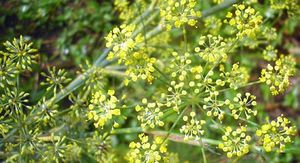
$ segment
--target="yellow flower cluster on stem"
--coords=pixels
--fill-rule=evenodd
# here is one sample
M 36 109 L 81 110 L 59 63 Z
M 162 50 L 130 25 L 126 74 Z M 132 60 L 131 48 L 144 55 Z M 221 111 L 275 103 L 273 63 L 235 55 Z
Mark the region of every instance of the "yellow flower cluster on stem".
M 296 133 L 296 129 L 295 126 L 290 126 L 290 121 L 286 118 L 281 115 L 282 116 L 277 117 L 277 121 L 273 120 L 270 122 L 266 124 L 262 125 L 262 127 L 256 131 L 256 135 L 260 138 L 260 143 L 261 141 L 266 152 L 271 152 L 274 148 L 278 152 L 283 152 L 285 149 L 286 143 L 290 143 L 292 142 L 291 137 L 292 136 Z
M 247 130 L 245 126 L 241 126 L 241 127 L 235 130 L 234 131 L 231 127 L 227 127 L 225 130 L 225 134 L 222 137 L 223 142 L 218 145 L 218 147 L 227 153 L 227 157 L 230 158 L 234 156 L 238 156 L 239 157 L 248 153 L 249 151 L 250 146 L 249 143 L 251 141 L 251 137 L 248 135 L 246 133 Z
M 143 99 L 142 102 L 144 104 L 146 104 L 146 107 L 145 107 L 138 105 L 135 108 L 136 111 L 141 113 L 137 116 L 137 119 L 141 122 L 141 126 L 142 128 L 146 128 L 148 127 L 153 128 L 156 126 L 163 126 L 164 124 L 164 123 L 161 119 L 163 115 L 163 113 L 160 108 L 162 105 L 162 104 L 154 102 L 153 103 L 149 103 L 148 104 L 147 99 Z
M 260 26 L 262 23 L 262 18 L 263 18 L 256 10 L 249 6 L 247 7 L 243 4 L 239 4 L 241 5 L 234 4 L 236 5 L 232 5 L 236 8 L 235 12 L 228 12 L 226 16 L 228 18 L 224 22 L 235 28 L 236 28 L 237 32 L 236 36 L 239 38 L 248 37 L 254 38 L 256 37 L 256 33 L 260 30 Z
M 238 118 L 243 116 L 244 115 L 246 119 L 252 118 L 251 117 L 252 115 L 255 116 L 257 115 L 257 110 L 254 110 L 253 107 L 255 107 L 257 103 L 256 103 L 255 99 L 257 98 L 253 95 L 251 95 L 248 91 L 243 98 L 241 93 L 239 93 L 235 96 L 237 97 L 234 97 L 233 101 L 227 101 L 226 103 L 229 107 L 234 118 L 234 119 L 238 119 Z
M 248 73 L 246 68 L 245 67 L 241 67 L 240 68 L 239 63 L 234 63 L 230 72 L 225 72 L 225 69 L 223 65 L 220 65 L 220 71 L 223 72 L 219 75 L 222 77 L 223 77 L 225 82 L 228 83 L 230 88 L 237 89 L 242 86 L 246 85 L 247 84 L 250 77 L 249 73 Z
M 106 45 L 107 47 L 112 48 L 112 52 L 109 53 L 108 58 L 110 60 L 117 58 L 118 60 L 118 64 L 124 64 L 127 68 L 126 73 L 132 81 L 136 81 L 139 79 L 147 80 L 150 84 L 154 78 L 152 74 L 153 74 L 154 70 L 154 65 L 156 61 L 155 57 L 150 57 L 147 48 L 143 46 L 144 42 L 144 38 L 139 34 L 134 37 L 135 25 L 126 25 L 124 24 L 119 27 L 114 28 L 105 38 L 107 42 Z M 129 80 L 125 80 L 126 86 L 129 82 Z
M 219 91 L 215 91 L 211 93 L 209 97 L 204 98 L 205 105 L 204 103 L 203 108 L 204 109 L 209 111 L 205 112 L 207 113 L 207 116 L 212 116 L 217 117 L 221 122 L 223 119 L 225 114 L 223 109 L 222 108 L 226 103 L 223 101 L 218 100 Z
M 227 49 L 226 43 L 224 42 L 222 37 L 220 36 L 215 36 L 208 34 L 210 35 L 205 36 L 201 36 L 199 40 L 199 47 L 197 47 L 195 48 L 195 52 L 198 53 L 201 58 L 203 58 L 204 61 L 211 63 L 216 63 L 220 61 L 218 60 L 225 61 L 226 61 L 227 57 L 226 51 Z
M 164 139 L 160 137 L 155 137 L 153 141 L 154 142 L 150 142 L 148 136 L 144 134 L 140 134 L 139 137 L 140 141 L 138 142 L 131 142 L 129 145 L 130 151 L 127 153 L 126 158 L 130 163 L 145 163 L 143 162 L 150 163 L 155 163 L 162 162 L 166 159 L 167 149 L 167 144 L 164 143 Z
M 119 116 L 121 113 L 120 109 L 117 108 L 117 104 L 119 100 L 114 96 L 115 91 L 113 90 L 109 90 L 107 94 L 107 95 L 102 93 L 101 91 L 95 93 L 92 98 L 90 102 L 90 104 L 88 108 L 89 109 L 87 115 L 88 119 L 94 121 L 94 124 L 96 128 L 101 127 L 99 128 L 103 128 L 103 126 L 107 124 L 107 122 L 113 118 L 113 116 Z M 119 126 L 115 123 L 114 125 L 117 126 Z
M 112 52 L 109 53 L 108 58 L 110 60 L 112 60 L 114 58 L 118 58 L 120 64 L 121 63 L 122 63 L 124 59 L 126 59 L 128 52 L 132 51 L 135 46 L 136 46 L 137 42 L 142 42 L 142 40 L 137 40 L 133 38 L 132 39 L 133 32 L 135 29 L 135 25 L 128 25 L 124 24 L 119 27 L 115 27 L 105 38 L 107 42 L 106 43 L 106 47 L 112 48 Z
M 196 26 L 197 21 L 197 17 L 201 17 L 201 12 L 196 10 L 195 8 L 197 5 L 197 1 L 195 0 L 168 0 L 166 1 L 161 1 L 160 8 L 160 14 L 163 19 L 164 19 L 166 28 L 167 30 L 171 30 L 173 26 L 174 27 L 179 28 L 184 25 L 187 24 L 191 26 Z
M 281 55 L 280 58 L 275 61 L 275 65 L 273 66 L 270 64 L 268 64 L 267 68 L 262 70 L 261 73 L 260 81 L 263 82 L 264 82 L 268 85 L 269 85 L 270 90 L 273 95 L 276 95 L 285 91 L 286 88 L 290 85 L 289 78 L 290 77 L 294 75 L 295 71 L 295 67 L 296 63 L 294 58 L 291 56 L 290 55 L 288 56 Z
M 202 128 L 202 124 L 203 126 L 206 122 L 203 120 L 199 120 L 195 117 L 196 115 L 195 111 L 190 113 L 190 119 L 188 116 L 184 116 L 183 119 L 186 123 L 181 127 L 180 132 L 184 134 L 184 140 L 200 140 L 201 135 L 205 134 L 204 133 L 204 130 Z

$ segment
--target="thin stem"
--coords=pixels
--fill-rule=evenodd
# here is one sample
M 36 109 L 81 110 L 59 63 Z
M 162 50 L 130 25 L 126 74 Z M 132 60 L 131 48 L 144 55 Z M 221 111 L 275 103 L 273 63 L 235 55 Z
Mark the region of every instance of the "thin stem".
M 111 69 L 103 69 L 103 73 L 110 75 L 113 75 L 122 77 L 126 77 L 128 75 L 122 71 L 118 71 Z
M 251 82 L 237 88 L 235 89 L 239 89 L 245 87 L 252 86 L 253 85 L 263 83 L 260 81 L 255 81 Z M 235 88 L 227 88 L 225 89 L 219 90 L 219 92 L 225 92 L 229 90 L 233 89 Z
M 185 26 L 183 26 L 183 37 L 184 41 L 185 51 L 186 53 L 188 51 L 187 47 L 188 47 L 187 39 L 187 35 Z
M 206 17 L 216 13 L 231 6 L 233 4 L 241 1 L 243 0 L 224 0 L 226 1 L 209 9 L 203 11 L 202 13 L 202 17 Z M 201 19 L 201 17 L 197 17 L 197 19 Z
M 206 163 L 207 163 L 205 152 L 204 148 L 202 146 L 201 150 L 202 152 L 203 162 Z M 201 138 L 201 141 L 203 144 L 202 140 Z
M 178 123 L 180 119 L 181 119 L 188 107 L 186 107 L 177 118 L 176 120 L 169 130 L 167 135 L 163 142 L 165 142 L 168 137 L 171 133 Z
M 206 147 L 209 145 L 207 144 L 213 145 L 217 145 L 221 143 L 221 141 L 212 139 L 204 138 L 202 138 L 202 143 L 201 141 L 193 140 L 184 140 L 184 135 L 172 133 L 171 134 L 167 134 L 169 133 L 165 131 L 146 131 L 146 133 L 158 136 L 165 137 L 169 140 L 176 142 L 188 144 L 196 146 Z
M 256 123 L 241 117 L 238 117 L 238 119 L 239 119 L 250 124 L 254 126 L 258 126 L 258 124 Z M 230 113 L 226 112 L 224 113 L 233 117 L 234 116 Z
M 139 133 L 144 132 L 144 130 L 140 127 L 135 127 L 133 128 L 125 128 L 115 129 L 109 134 L 124 134 Z
M 153 66 L 156 71 L 160 74 L 167 80 L 169 80 L 169 79 L 158 67 L 154 65 L 155 66 Z

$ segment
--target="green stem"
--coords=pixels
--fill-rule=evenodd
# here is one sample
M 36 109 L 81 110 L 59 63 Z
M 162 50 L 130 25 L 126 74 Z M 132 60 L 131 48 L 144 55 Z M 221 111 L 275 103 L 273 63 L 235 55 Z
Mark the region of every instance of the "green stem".
M 237 118 L 252 125 L 257 127 L 259 125 L 256 123 L 241 117 L 239 117 Z M 234 116 L 230 113 L 226 112 L 224 113 L 233 117 Z
M 197 140 L 187 140 L 189 141 L 184 140 L 184 135 L 172 133 L 171 134 L 167 134 L 169 133 L 165 131 L 146 131 L 146 133 L 158 136 L 165 137 L 169 140 L 176 142 L 188 144 L 196 146 L 206 147 L 209 145 L 207 144 L 213 145 L 217 145 L 221 143 L 221 141 L 212 139 L 202 138 L 202 142 Z
M 203 11 L 202 13 L 202 17 L 206 17 L 216 13 L 231 6 L 232 4 L 237 3 L 243 0 L 224 0 L 226 1 L 209 9 Z M 201 17 L 197 17 L 197 19 L 201 19 Z
M 260 81 L 255 81 L 251 82 L 237 88 L 235 89 L 241 89 L 239 88 L 247 87 L 253 85 L 263 83 Z M 229 90 L 234 89 L 235 88 L 227 88 L 225 89 L 219 90 L 219 92 L 225 92 Z
M 113 75 L 122 77 L 126 77 L 128 75 L 122 71 L 118 71 L 111 69 L 103 69 L 103 73 L 110 75 Z
M 185 52 L 189 51 L 188 50 L 188 49 L 187 46 L 188 48 L 187 38 L 187 34 L 185 26 L 183 26 L 183 36 L 184 42 Z
M 109 134 L 124 134 L 139 133 L 144 132 L 144 130 L 140 127 L 135 127 L 133 128 L 123 128 L 111 130 L 113 131 Z
M 180 119 L 181 119 L 188 107 L 186 107 L 180 114 L 177 118 L 173 125 L 172 125 L 167 134 L 166 137 L 163 142 L 167 141 L 166 140 L 169 136 L 178 123 Z
M 204 148 L 202 146 L 201 150 L 202 152 L 203 162 L 206 163 L 207 163 L 205 152 Z M 200 140 L 202 141 L 202 139 Z M 202 143 L 203 143 L 204 142 L 202 142 Z

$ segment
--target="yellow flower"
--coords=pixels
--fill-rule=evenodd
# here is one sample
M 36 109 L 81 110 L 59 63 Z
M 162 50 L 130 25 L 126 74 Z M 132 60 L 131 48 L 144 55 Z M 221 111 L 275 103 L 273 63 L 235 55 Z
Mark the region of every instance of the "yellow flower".
M 173 26 L 174 27 L 179 28 L 184 25 L 187 24 L 191 26 L 195 26 L 197 22 L 197 18 L 201 16 L 201 12 L 200 11 L 196 11 L 195 8 L 197 5 L 197 1 L 195 0 L 169 0 L 165 1 L 161 1 L 160 6 L 160 14 L 164 21 L 165 21 L 165 25 L 167 30 L 171 30 Z
M 129 161 L 131 163 L 143 163 L 141 162 L 152 163 L 161 162 L 166 158 L 163 158 L 167 156 L 167 144 L 164 143 L 164 139 L 160 137 L 155 137 L 153 141 L 151 142 L 149 141 L 149 137 L 144 134 L 140 134 L 139 137 L 140 141 L 138 142 L 132 142 L 129 144 L 130 150 L 125 157 L 125 159 Z
M 222 108 L 225 104 L 225 102 L 223 101 L 218 100 L 218 98 L 219 92 L 215 91 L 213 92 L 211 92 L 209 97 L 204 98 L 205 105 L 204 103 L 203 108 L 203 109 L 208 110 L 207 112 L 207 116 L 211 116 L 218 117 L 219 120 L 222 121 L 224 117 L 224 112 Z
M 205 134 L 204 133 L 204 130 L 202 129 L 202 125 L 206 124 L 204 120 L 200 120 L 200 121 L 195 118 L 196 114 L 195 112 L 191 112 L 190 115 L 190 121 L 188 116 L 184 116 L 182 120 L 186 122 L 186 124 L 181 127 L 180 132 L 184 134 L 184 140 L 199 140 L 201 135 Z
M 222 77 L 224 77 L 224 81 L 229 84 L 230 89 L 231 88 L 238 89 L 238 88 L 243 86 L 247 84 L 248 81 L 250 76 L 249 75 L 246 68 L 245 67 L 241 67 L 240 68 L 239 63 L 236 63 L 232 65 L 232 68 L 230 72 L 226 72 L 224 71 L 224 67 L 222 64 L 220 67 L 220 71 L 223 72 L 219 75 Z
M 155 103 L 147 103 L 147 105 L 148 106 L 144 107 L 137 105 L 135 108 L 136 111 L 141 113 L 137 116 L 137 119 L 141 122 L 141 126 L 142 128 L 146 128 L 148 127 L 153 128 L 156 126 L 163 126 L 164 124 L 164 123 L 161 119 L 163 115 L 163 113 L 160 109 L 160 108 L 162 105 L 163 104 L 153 102 Z
M 245 126 L 241 126 L 241 127 L 233 131 L 231 127 L 227 127 L 225 131 L 225 133 L 222 137 L 223 142 L 218 145 L 218 147 L 227 153 L 227 157 L 230 158 L 234 156 L 236 156 L 240 157 L 248 153 L 250 147 L 248 143 L 251 141 L 251 137 L 249 135 L 245 135 L 247 130 Z
M 273 95 L 276 95 L 285 91 L 286 88 L 290 85 L 289 78 L 289 77 L 293 76 L 296 70 L 295 71 L 295 67 L 296 63 L 295 60 L 292 56 L 285 56 L 281 55 L 279 59 L 275 61 L 275 65 L 273 66 L 269 64 L 268 64 L 267 68 L 262 70 L 261 73 L 260 81 L 264 82 L 268 85 L 269 85 L 270 90 Z
M 195 52 L 198 53 L 201 58 L 207 62 L 212 63 L 216 63 L 222 61 L 226 61 L 227 57 L 226 51 L 227 49 L 226 43 L 224 42 L 222 37 L 220 36 L 213 36 L 209 34 L 210 35 L 205 36 L 201 36 L 199 42 L 199 47 L 197 47 L 195 48 Z
M 117 108 L 117 104 L 119 100 L 114 96 L 115 91 L 113 90 L 109 90 L 106 96 L 105 94 L 104 94 L 100 91 L 99 91 L 94 94 L 93 95 L 92 99 L 90 102 L 89 109 L 87 115 L 88 119 L 93 121 L 95 122 L 94 124 L 96 128 L 101 127 L 102 129 L 104 125 L 115 116 L 119 116 L 121 114 L 120 109 Z M 118 126 L 119 125 L 115 122 L 114 126 Z
M 260 26 L 262 23 L 262 21 L 263 17 L 257 12 L 252 8 L 249 6 L 247 7 L 243 4 L 239 4 L 241 5 L 234 4 L 236 5 L 232 5 L 236 8 L 235 12 L 231 12 L 227 13 L 226 17 L 229 18 L 224 21 L 224 22 L 229 24 L 231 26 L 237 30 L 237 32 L 236 36 L 239 38 L 248 37 L 252 37 L 252 38 L 256 37 L 256 33 L 260 31 Z
M 231 112 L 234 118 L 237 119 L 242 116 L 245 115 L 245 118 L 248 119 L 252 116 L 250 115 L 256 116 L 257 112 L 257 110 L 255 110 L 251 107 L 255 107 L 257 103 L 256 104 L 256 100 L 255 102 L 256 97 L 247 92 L 243 98 L 239 92 L 236 96 L 233 100 L 233 101 L 227 103 L 227 104 L 231 110 Z
M 256 135 L 259 137 L 260 143 L 261 141 L 266 152 L 270 152 L 275 148 L 277 152 L 283 152 L 285 149 L 285 144 L 287 143 L 291 143 L 291 136 L 293 136 L 296 132 L 296 130 L 295 126 L 290 126 L 290 121 L 286 118 L 281 115 L 279 118 L 278 116 L 276 121 L 274 120 L 266 124 L 262 125 L 262 127 L 256 131 Z

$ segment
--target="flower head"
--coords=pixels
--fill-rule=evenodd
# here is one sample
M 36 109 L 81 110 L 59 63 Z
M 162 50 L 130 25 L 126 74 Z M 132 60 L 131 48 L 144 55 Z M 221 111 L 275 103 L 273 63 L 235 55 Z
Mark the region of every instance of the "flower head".
M 256 97 L 247 92 L 243 98 L 242 95 L 243 94 L 238 93 L 234 98 L 232 102 L 228 102 L 229 107 L 234 118 L 237 119 L 242 116 L 244 115 L 246 119 L 248 119 L 252 116 L 250 115 L 256 116 L 257 112 L 257 110 L 253 110 L 252 107 L 256 106 L 256 100 L 255 102 Z
M 121 115 L 120 114 L 120 109 L 117 108 L 117 104 L 119 100 L 114 96 L 114 90 L 109 90 L 107 94 L 108 95 L 103 94 L 101 91 L 94 93 L 91 102 L 90 100 L 89 110 L 87 114 L 88 119 L 93 121 L 95 122 L 94 124 L 96 128 L 101 127 L 102 129 L 104 125 L 115 116 Z
M 199 120 L 195 117 L 196 115 L 196 113 L 195 112 L 191 112 L 189 118 L 188 116 L 184 116 L 183 119 L 186 123 L 181 127 L 180 132 L 184 134 L 184 140 L 199 140 L 201 136 L 202 135 L 204 134 L 204 130 L 202 129 L 202 125 L 206 124 L 204 120 Z
M 0 54 L 2 54 L 14 60 L 16 68 L 19 70 L 24 71 L 22 70 L 27 70 L 31 71 L 32 70 L 31 65 L 36 62 L 35 60 L 37 56 L 37 55 L 34 54 L 38 51 L 35 49 L 31 48 L 32 44 L 33 43 L 26 43 L 22 35 L 19 39 L 17 39 L 16 38 L 11 42 L 7 41 L 3 44 L 6 48 L 7 52 L 4 52 L 0 51 Z
M 226 44 L 221 36 L 213 36 L 209 34 L 210 35 L 205 36 L 201 36 L 199 42 L 199 47 L 197 47 L 195 48 L 195 52 L 198 53 L 201 58 L 207 62 L 212 63 L 216 63 L 222 61 L 226 61 L 227 57 L 226 51 L 227 47 Z
M 293 136 L 294 135 L 296 131 L 295 126 L 290 126 L 290 121 L 286 118 L 282 116 L 278 117 L 276 121 L 274 120 L 266 124 L 262 125 L 262 127 L 256 131 L 256 135 L 260 138 L 260 143 L 261 141 L 266 152 L 270 152 L 271 151 L 275 148 L 275 150 L 277 146 L 277 152 L 283 152 L 285 149 L 285 144 L 291 142 L 291 136 Z
M 234 28 L 236 28 L 237 32 L 236 36 L 239 38 L 248 37 L 256 37 L 256 33 L 260 30 L 260 26 L 262 23 L 262 18 L 263 18 L 259 13 L 249 6 L 247 7 L 243 4 L 238 5 L 236 4 L 232 6 L 234 6 L 236 10 L 232 13 L 233 12 L 228 12 L 226 16 L 228 19 L 223 22 L 227 23 Z
M 224 114 L 224 112 L 222 108 L 225 104 L 225 102 L 223 101 L 218 100 L 218 98 L 217 98 L 219 94 L 219 92 L 215 91 L 213 92 L 212 92 L 210 96 L 205 98 L 204 99 L 205 104 L 203 105 L 203 109 L 208 110 L 207 112 L 207 116 L 211 116 L 218 117 L 218 118 L 220 121 L 223 120 L 225 112 Z
M 141 122 L 141 126 L 142 128 L 146 128 L 148 127 L 153 128 L 156 126 L 163 126 L 164 124 L 164 123 L 161 119 L 163 115 L 163 113 L 160 108 L 162 105 L 162 104 L 154 102 L 152 103 L 147 103 L 147 100 L 145 99 L 143 99 L 143 103 L 148 105 L 145 107 L 138 105 L 135 108 L 136 111 L 141 113 L 138 115 L 137 119 Z
M 166 23 L 166 28 L 167 30 L 171 30 L 173 26 L 177 28 L 179 28 L 185 24 L 187 24 L 191 26 L 195 26 L 197 22 L 197 17 L 201 17 L 201 12 L 195 10 L 196 4 L 197 6 L 197 1 L 195 0 L 179 0 L 181 1 L 175 0 L 166 0 L 168 1 L 163 1 L 160 5 L 160 13 L 161 17 L 163 17 Z
M 218 147 L 227 153 L 227 157 L 230 158 L 234 156 L 238 156 L 239 157 L 248 153 L 250 147 L 248 143 L 251 141 L 251 137 L 249 135 L 245 135 L 247 130 L 245 126 L 241 126 L 241 127 L 233 131 L 231 127 L 227 127 L 225 131 L 225 133 L 222 137 L 223 142 L 218 145 Z
M 277 56 L 277 52 L 278 52 L 272 45 L 268 45 L 264 51 L 263 50 L 263 55 L 264 59 L 268 61 L 272 61 L 276 60 Z
M 289 79 L 289 77 L 293 76 L 295 72 L 295 67 L 296 63 L 294 58 L 291 56 L 285 56 L 281 55 L 279 59 L 275 61 L 275 65 L 273 66 L 269 64 L 268 64 L 267 68 L 262 70 L 261 73 L 260 81 L 264 82 L 268 85 L 269 85 L 270 90 L 273 95 L 276 95 L 283 92 L 290 84 Z
M 151 142 L 149 141 L 149 137 L 144 134 L 140 134 L 139 137 L 140 141 L 138 142 L 131 142 L 129 145 L 130 151 L 127 153 L 126 158 L 130 163 L 140 163 L 144 162 L 149 163 L 156 163 L 160 162 L 164 160 L 164 156 L 166 156 L 167 152 L 167 146 L 164 142 L 164 139 L 160 137 L 155 137 L 153 141 Z
M 228 83 L 230 88 L 232 88 L 236 89 L 247 84 L 248 81 L 250 76 L 249 75 L 246 68 L 245 67 L 241 67 L 240 68 L 239 63 L 234 63 L 236 64 L 233 64 L 231 71 L 227 72 L 224 71 L 224 67 L 222 64 L 220 67 L 221 72 L 220 76 L 223 77 L 225 82 Z
M 113 58 L 117 58 L 119 59 L 119 63 L 123 63 L 123 60 L 126 59 L 127 56 L 129 52 L 133 50 L 137 43 L 137 41 L 134 37 L 133 39 L 133 33 L 135 29 L 135 25 L 128 25 L 124 24 L 119 27 L 115 27 L 105 38 L 107 42 L 106 43 L 106 47 L 111 48 L 112 48 L 112 52 L 109 53 L 108 59 L 112 60 Z
M 67 78 L 67 72 L 63 69 L 56 70 L 56 67 L 51 68 L 53 69 L 49 68 L 48 69 L 48 74 L 44 73 L 44 72 L 40 74 L 46 78 L 46 81 L 41 83 L 41 85 L 45 85 L 48 86 L 46 90 L 49 91 L 53 91 L 54 94 L 56 94 L 58 90 L 59 89 L 63 89 L 63 86 L 69 82 L 70 82 L 71 79 L 69 78 Z
M 154 64 L 156 63 L 156 59 L 153 57 L 149 57 L 144 51 L 140 50 L 141 51 L 133 52 L 131 57 L 129 57 L 126 59 L 124 59 L 124 62 L 127 67 L 126 73 L 130 78 L 132 81 L 136 81 L 139 79 L 147 80 L 151 84 L 154 78 L 153 73 L 155 69 L 154 68 Z
M 11 89 L 6 89 L 5 92 L 5 94 L 2 94 L 2 96 L 0 100 L 0 112 L 2 112 L 3 110 L 1 109 L 5 109 L 4 110 L 5 115 L 7 113 L 19 113 L 23 111 L 23 109 L 28 108 L 30 108 L 31 107 L 25 104 L 29 101 L 27 97 L 29 96 L 29 93 L 26 93 L 22 91 L 20 91 L 15 88 L 16 89 L 9 90 Z
M 0 87 L 4 88 L 5 86 L 10 85 L 14 85 L 15 81 L 15 78 L 18 72 L 14 64 L 11 60 L 11 59 L 5 56 L 2 58 L 0 58 Z

